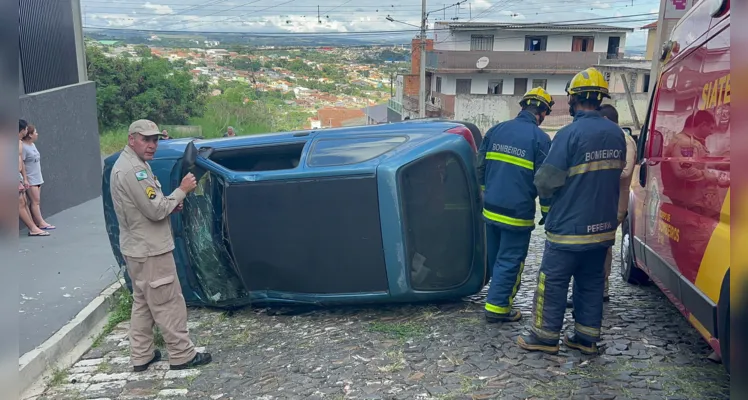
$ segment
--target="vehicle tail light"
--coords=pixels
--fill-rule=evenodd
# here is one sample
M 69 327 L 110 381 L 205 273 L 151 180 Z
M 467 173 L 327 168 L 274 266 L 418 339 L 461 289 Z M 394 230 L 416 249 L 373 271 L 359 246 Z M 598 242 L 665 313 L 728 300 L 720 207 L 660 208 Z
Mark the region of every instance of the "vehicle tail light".
M 477 152 L 477 147 L 471 131 L 466 127 L 461 126 L 453 128 L 446 131 L 447 133 L 456 134 L 462 136 L 470 145 L 474 152 Z

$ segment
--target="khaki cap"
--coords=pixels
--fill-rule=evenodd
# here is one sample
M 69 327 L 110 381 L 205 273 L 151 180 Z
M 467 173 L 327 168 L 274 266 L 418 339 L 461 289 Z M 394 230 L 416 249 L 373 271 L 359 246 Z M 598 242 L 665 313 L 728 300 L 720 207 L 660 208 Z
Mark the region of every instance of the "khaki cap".
M 161 131 L 159 130 L 157 125 L 153 122 L 145 119 L 141 119 L 134 122 L 130 125 L 128 132 L 131 133 L 138 133 L 145 136 L 161 135 Z

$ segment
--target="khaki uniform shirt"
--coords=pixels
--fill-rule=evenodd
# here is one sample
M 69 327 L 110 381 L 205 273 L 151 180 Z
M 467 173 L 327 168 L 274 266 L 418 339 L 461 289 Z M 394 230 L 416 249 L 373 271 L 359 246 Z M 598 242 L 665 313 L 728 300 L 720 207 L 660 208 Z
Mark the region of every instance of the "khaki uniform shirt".
M 118 220 L 120 232 L 120 251 L 124 256 L 133 257 L 147 257 L 160 255 L 173 250 L 174 244 L 169 217 L 173 211 L 186 197 L 185 192 L 178 188 L 166 197 L 162 192 L 161 185 L 153 173 L 149 165 L 138 157 L 139 156 L 127 145 L 114 165 L 111 173 L 110 188 L 114 207 Z
M 636 162 L 637 145 L 634 139 L 629 135 L 624 132 L 624 134 L 626 141 L 626 162 L 620 178 L 620 188 L 618 212 L 618 220 L 621 221 L 628 209 L 629 201 L 630 187 L 633 176 L 633 173 Z

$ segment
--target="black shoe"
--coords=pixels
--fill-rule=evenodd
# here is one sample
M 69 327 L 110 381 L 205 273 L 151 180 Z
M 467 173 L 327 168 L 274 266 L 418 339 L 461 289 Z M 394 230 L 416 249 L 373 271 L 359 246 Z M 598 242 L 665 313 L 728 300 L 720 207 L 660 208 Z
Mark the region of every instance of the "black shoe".
M 527 334 L 519 336 L 517 340 L 517 344 L 523 349 L 530 351 L 541 351 L 553 355 L 558 354 L 560 347 L 556 339 L 555 344 L 551 341 L 542 340 L 538 338 L 535 334 L 529 333 L 531 334 Z
M 608 295 L 603 297 L 603 302 L 609 302 L 610 298 L 610 296 Z
M 570 348 L 579 350 L 581 352 L 586 355 L 598 355 L 598 348 L 596 343 L 587 341 L 577 337 L 575 333 L 569 332 L 564 336 L 563 342 L 566 346 Z
M 154 350 L 154 357 L 147 363 L 143 365 L 138 366 L 134 366 L 133 369 L 134 372 L 143 372 L 147 370 L 151 364 L 155 363 L 161 360 L 161 353 L 159 349 Z
M 485 316 L 488 323 L 513 322 L 519 321 L 522 316 L 520 310 L 512 309 L 509 313 L 503 314 L 496 313 L 488 311 L 485 311 Z
M 210 353 L 197 353 L 194 358 L 190 361 L 186 363 L 177 365 L 171 365 L 170 368 L 172 370 L 182 370 L 196 367 L 209 364 L 212 360 L 212 357 Z

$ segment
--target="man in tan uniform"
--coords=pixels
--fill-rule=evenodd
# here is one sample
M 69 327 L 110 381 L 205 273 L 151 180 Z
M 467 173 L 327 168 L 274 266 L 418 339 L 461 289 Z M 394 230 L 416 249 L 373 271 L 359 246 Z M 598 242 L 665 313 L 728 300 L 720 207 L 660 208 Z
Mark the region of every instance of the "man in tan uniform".
M 210 353 L 197 353 L 187 330 L 187 310 L 179 281 L 172 251 L 175 247 L 171 230 L 170 215 L 181 210 L 183 199 L 196 188 L 196 178 L 190 173 L 186 174 L 178 188 L 168 195 L 162 194 L 161 185 L 146 161 L 151 161 L 158 146 L 159 130 L 155 123 L 147 120 L 137 120 L 130 125 L 127 145 L 114 165 L 111 174 L 111 194 L 120 229 L 120 249 L 126 261 L 128 273 L 133 283 L 133 303 L 130 327 L 131 361 L 136 372 L 145 371 L 151 364 L 160 360 L 162 354 L 154 346 L 153 333 L 154 323 L 158 324 L 163 334 L 169 355 L 171 369 L 183 369 L 208 364 L 212 359 Z
M 630 187 L 636 162 L 637 144 L 634 138 L 622 131 L 626 141 L 626 162 L 620 177 L 620 188 L 617 219 L 620 226 L 628 210 L 629 201 Z M 604 266 L 605 268 L 605 283 L 603 301 L 608 303 L 609 299 L 609 278 L 612 267 L 612 247 L 609 246 Z M 618 124 L 618 113 L 614 106 L 606 104 L 600 107 L 600 112 L 602 116 Z M 567 308 L 573 308 L 573 302 L 570 297 L 567 301 Z

